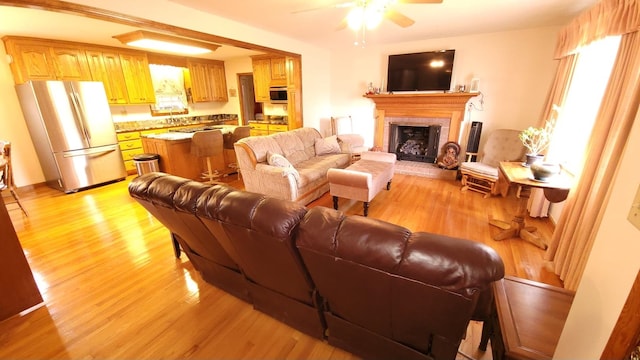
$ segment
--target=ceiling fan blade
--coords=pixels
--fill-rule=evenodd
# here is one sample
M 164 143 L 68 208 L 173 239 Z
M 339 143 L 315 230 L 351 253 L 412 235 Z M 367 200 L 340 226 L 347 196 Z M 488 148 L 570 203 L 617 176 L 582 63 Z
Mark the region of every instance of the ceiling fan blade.
M 401 27 L 408 27 L 414 24 L 416 22 L 415 21 L 408 17 L 394 10 L 390 9 L 385 12 L 385 17 L 396 24 Z
M 437 3 L 441 3 L 444 1 L 442 0 L 399 0 L 400 3 L 407 4 L 426 4 Z

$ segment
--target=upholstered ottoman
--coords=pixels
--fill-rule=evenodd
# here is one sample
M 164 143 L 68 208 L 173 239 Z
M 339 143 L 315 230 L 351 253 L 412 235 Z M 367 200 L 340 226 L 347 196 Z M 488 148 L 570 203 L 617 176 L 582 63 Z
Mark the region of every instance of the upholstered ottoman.
M 361 159 L 357 161 L 345 169 L 332 168 L 328 170 L 327 175 L 330 188 L 330 193 L 333 197 L 334 210 L 338 208 L 338 198 L 346 198 L 363 202 L 364 216 L 368 215 L 369 202 L 385 187 L 389 190 L 394 172 L 394 167 L 396 160 L 396 155 L 391 153 L 366 151 L 361 153 Z

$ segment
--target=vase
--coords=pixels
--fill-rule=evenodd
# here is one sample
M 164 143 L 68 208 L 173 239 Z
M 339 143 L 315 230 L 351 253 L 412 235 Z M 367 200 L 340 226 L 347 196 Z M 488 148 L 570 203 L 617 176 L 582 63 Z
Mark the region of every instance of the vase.
M 524 164 L 524 166 L 528 167 L 533 164 L 537 162 L 541 162 L 543 160 L 544 156 L 545 155 L 535 154 L 526 154 L 526 161 Z
M 553 176 L 560 172 L 560 166 L 557 164 L 540 162 L 536 162 L 530 165 L 530 169 L 533 176 L 534 180 L 541 181 L 547 181 Z

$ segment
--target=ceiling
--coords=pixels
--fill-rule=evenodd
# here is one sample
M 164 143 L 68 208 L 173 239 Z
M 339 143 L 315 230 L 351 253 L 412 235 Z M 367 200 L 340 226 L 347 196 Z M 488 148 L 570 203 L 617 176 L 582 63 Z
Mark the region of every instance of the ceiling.
M 394 9 L 412 18 L 416 22 L 411 27 L 402 28 L 386 20 L 376 29 L 368 31 L 365 36 L 366 44 L 371 45 L 413 41 L 436 38 L 566 24 L 579 13 L 595 4 L 599 0 L 443 0 L 442 4 L 394 4 Z M 328 0 L 252 0 L 231 1 L 173 0 L 139 0 L 130 3 L 132 7 L 178 5 L 209 13 L 322 47 L 333 49 L 353 46 L 356 36 L 350 29 L 335 30 L 348 12 L 348 8 L 336 8 L 332 6 L 342 1 Z M 0 35 L 17 35 L 60 39 L 114 46 L 123 46 L 111 36 L 135 30 L 133 27 L 105 22 L 83 17 L 28 8 L 0 6 Z M 252 51 L 223 45 L 212 55 L 203 57 L 222 60 L 258 53 Z

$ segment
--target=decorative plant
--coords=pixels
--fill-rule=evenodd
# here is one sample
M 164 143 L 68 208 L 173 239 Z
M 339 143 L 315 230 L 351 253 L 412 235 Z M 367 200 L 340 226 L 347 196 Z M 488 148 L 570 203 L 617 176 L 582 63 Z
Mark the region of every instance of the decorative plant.
M 523 144 L 528 150 L 528 155 L 538 155 L 549 146 L 555 125 L 556 115 L 559 112 L 559 108 L 555 105 L 553 105 L 553 114 L 550 120 L 545 121 L 545 126 L 540 128 L 530 127 L 522 131 L 519 135 L 519 137 Z

